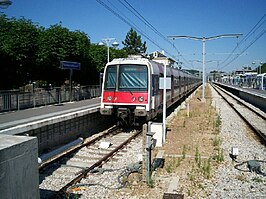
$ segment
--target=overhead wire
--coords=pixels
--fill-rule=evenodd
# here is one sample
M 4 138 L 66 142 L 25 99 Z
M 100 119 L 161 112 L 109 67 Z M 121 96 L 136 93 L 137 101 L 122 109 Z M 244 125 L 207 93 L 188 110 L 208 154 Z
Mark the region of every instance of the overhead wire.
M 108 10 L 116 16 L 125 23 L 134 29 L 147 39 L 157 47 L 161 50 L 163 50 L 169 55 L 176 61 L 173 57 L 174 57 L 171 53 L 164 49 L 157 43 L 152 39 L 133 22 L 127 17 L 125 15 L 121 14 L 117 13 L 119 12 L 121 13 L 121 11 L 113 4 L 108 0 L 107 0 L 109 3 L 113 8 L 112 8 L 104 2 L 101 0 L 95 0 Z M 135 8 L 126 1 L 127 5 L 119 0 L 120 3 L 124 6 L 132 13 L 137 17 L 143 22 L 147 25 L 148 23 L 148 27 L 152 29 L 156 34 L 165 39 L 172 45 L 172 43 L 164 36 L 150 23 L 138 12 L 137 12 Z M 189 64 L 187 60 L 183 57 L 176 47 L 173 44 L 173 46 L 180 56 Z M 114 8 L 118 11 L 116 11 L 113 9 Z M 136 14 L 133 12 L 134 11 L 138 14 Z M 130 8 L 128 7 L 129 5 L 130 7 Z
M 130 20 L 126 17 L 124 16 L 124 17 L 120 15 L 120 14 L 115 11 L 110 7 L 102 1 L 100 0 L 95 0 L 98 2 L 102 5 L 108 10 L 111 12 L 120 19 L 128 25 L 133 28 L 146 38 L 156 46 L 161 49 L 163 49 L 156 43 L 147 35 L 132 22 L 129 22 L 132 20 Z M 108 1 L 113 7 L 114 5 Z M 126 21 L 125 17 L 126 18 L 128 19 Z
M 255 36 L 255 38 L 246 45 L 245 45 L 252 36 L 256 34 L 256 33 L 263 25 L 266 21 L 266 14 L 264 14 L 264 15 L 255 25 L 248 33 L 236 46 L 226 59 L 220 63 L 219 62 L 219 66 L 222 66 L 217 70 L 220 70 L 226 67 L 234 61 L 240 56 L 251 46 L 261 37 L 266 33 L 265 29 L 264 29 L 259 33 Z M 175 60 L 174 57 L 176 57 L 163 48 L 156 42 L 147 34 L 126 16 L 118 13 L 122 13 L 117 7 L 108 0 L 107 0 L 111 6 L 117 10 L 117 12 L 101 0 L 95 0 L 116 16 L 128 25 L 134 29 L 147 39 L 153 44 L 161 50 L 163 50 Z M 117 0 L 136 17 L 155 33 L 168 43 L 175 49 L 178 54 L 178 57 L 181 57 L 185 62 L 186 64 L 191 65 L 184 57 L 180 52 L 175 46 L 173 43 L 172 43 L 159 31 L 141 14 L 126 0 L 122 1 L 123 0 Z M 239 53 L 235 53 L 237 49 L 241 52 Z M 236 55 L 233 57 L 231 56 Z M 178 59 L 179 62 L 179 58 Z
M 125 6 L 128 10 L 138 18 L 145 24 L 148 25 L 150 29 L 151 29 L 159 36 L 168 43 L 173 46 L 173 47 L 181 58 L 189 65 L 191 64 L 184 58 L 184 57 L 176 47 L 173 43 L 171 43 L 167 37 L 166 37 L 160 32 L 147 20 L 126 0 L 124 0 L 128 6 L 125 5 L 122 1 L 123 0 L 118 0 L 121 4 Z M 176 57 L 172 55 L 170 55 L 173 57 Z
M 123 19 L 121 18 L 125 19 L 123 21 L 127 23 L 130 27 L 132 27 L 136 30 L 142 35 L 147 38 L 150 39 L 148 35 L 139 28 L 138 29 L 137 25 L 126 16 L 122 14 L 123 15 L 121 15 L 115 11 L 107 5 L 105 3 L 105 5 L 111 9 L 111 10 L 117 14 L 116 16 L 121 16 L 118 18 Z M 108 0 L 107 0 L 111 6 L 112 5 L 119 13 L 119 9 L 112 3 Z M 151 39 L 150 41 L 152 42 Z M 102 3 L 104 4 L 103 2 Z
M 251 42 L 238 54 L 231 60 L 225 65 L 219 69 L 221 69 L 224 68 L 230 64 L 234 61 L 240 56 L 250 47 L 261 37 L 266 33 L 266 30 L 262 30 L 258 36 Z
M 240 56 L 249 48 L 260 38 L 264 35 L 266 31 L 265 28 L 262 30 L 257 34 L 255 33 L 265 24 L 266 20 L 266 14 L 264 14 L 260 19 L 253 27 L 248 33 L 237 45 L 229 55 L 224 61 L 219 64 L 222 65 L 218 70 L 220 70 L 226 67 L 234 61 Z M 244 47 L 244 44 L 248 42 L 248 38 L 249 39 L 254 35 L 255 35 L 253 40 L 252 40 L 247 44 Z M 238 48 L 240 52 L 241 53 L 235 53 Z M 235 55 L 233 58 L 232 55 Z M 243 46 L 242 48 L 240 47 Z
M 221 64 L 221 65 L 223 64 L 228 60 L 229 60 L 231 56 L 235 53 L 236 49 L 240 47 L 239 46 L 244 42 L 247 41 L 248 38 L 252 35 L 251 33 L 255 34 L 253 33 L 260 27 L 261 27 L 262 23 L 257 29 L 256 27 L 259 25 L 259 24 L 263 19 L 266 15 L 266 13 L 255 25 L 249 32 L 237 45 L 233 50 L 231 54 L 229 54 L 229 55 Z M 233 59 L 235 60 L 234 57 Z M 256 29 L 255 31 L 255 27 Z

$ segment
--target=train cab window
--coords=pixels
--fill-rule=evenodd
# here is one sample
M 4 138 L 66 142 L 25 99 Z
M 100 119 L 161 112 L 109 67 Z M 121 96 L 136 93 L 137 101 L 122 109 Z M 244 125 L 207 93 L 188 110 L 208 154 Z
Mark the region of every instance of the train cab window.
M 117 70 L 117 66 L 108 66 L 107 70 L 106 68 L 105 84 L 105 89 L 108 90 L 114 90 L 116 87 L 116 82 Z
M 143 91 L 147 91 L 148 89 L 148 71 L 147 66 L 143 65 L 120 65 L 119 72 L 119 81 L 118 90 L 122 90 Z

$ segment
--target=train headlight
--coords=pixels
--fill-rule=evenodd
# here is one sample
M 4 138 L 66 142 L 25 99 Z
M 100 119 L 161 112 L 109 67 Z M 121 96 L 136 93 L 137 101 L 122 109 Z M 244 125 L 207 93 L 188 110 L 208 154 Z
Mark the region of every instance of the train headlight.
M 133 96 L 131 99 L 133 103 L 134 102 L 136 101 L 136 97 Z
M 112 99 L 112 97 L 111 96 L 107 96 L 107 101 L 111 101 Z
M 144 97 L 143 96 L 139 96 L 138 100 L 139 102 L 143 102 L 144 101 Z

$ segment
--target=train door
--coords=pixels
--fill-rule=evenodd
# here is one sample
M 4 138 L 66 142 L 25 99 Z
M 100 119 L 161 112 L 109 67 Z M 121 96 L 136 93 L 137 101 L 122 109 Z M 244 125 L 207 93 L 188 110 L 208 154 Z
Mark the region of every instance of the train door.
M 174 77 L 175 76 L 171 75 L 171 102 L 175 101 L 174 100 L 174 83 L 175 79 L 174 81 Z
M 184 85 L 183 83 L 184 87 L 184 93 L 187 93 L 187 79 L 185 75 L 184 77 Z
M 181 97 L 181 91 L 182 93 L 181 86 L 182 88 L 182 84 L 181 80 L 182 82 L 181 77 L 181 73 L 178 77 L 178 83 L 179 93 L 179 97 Z
M 266 90 L 266 73 L 261 74 L 257 75 L 256 81 L 257 87 L 259 90 Z
M 105 72 L 104 80 L 103 84 L 102 95 L 102 100 L 101 98 L 102 102 L 105 97 L 104 95 L 108 95 L 113 97 L 111 98 L 114 99 L 115 97 L 115 93 L 117 81 L 117 66 L 111 65 L 109 66 L 108 66 Z
M 266 74 L 265 72 L 262 76 L 262 90 L 266 90 Z
M 161 102 L 159 102 L 161 106 L 161 110 L 163 107 L 163 89 L 159 89 L 160 91 L 160 100 L 159 101 Z M 160 72 L 160 77 L 164 77 L 165 76 L 161 73 Z
M 161 98 L 159 90 L 159 76 L 157 75 L 152 75 L 152 107 L 151 105 L 152 109 L 153 109 L 157 110 L 160 105 L 161 101 L 160 103 L 161 99 L 159 98 Z

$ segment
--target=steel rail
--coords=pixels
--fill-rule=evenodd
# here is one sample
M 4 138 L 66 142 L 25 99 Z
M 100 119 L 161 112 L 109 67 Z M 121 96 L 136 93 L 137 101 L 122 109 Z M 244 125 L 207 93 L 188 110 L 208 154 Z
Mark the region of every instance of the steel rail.
M 237 109 L 238 108 L 235 108 L 233 104 L 229 102 L 230 101 L 226 99 L 221 93 L 218 89 L 218 86 L 213 86 L 215 85 L 211 84 L 212 86 L 215 90 L 229 105 L 241 118 L 257 135 L 259 135 L 264 142 L 265 145 L 266 143 L 266 135 L 263 133 L 257 128 L 248 121 Z M 247 108 L 252 111 L 263 119 L 265 120 L 266 119 L 265 116 L 262 115 L 251 108 L 237 99 L 238 98 L 233 97 L 230 95 L 226 93 L 228 95 L 231 97 L 239 103 Z M 225 93 L 224 90 L 223 92 Z
M 67 156 L 71 153 L 73 153 L 77 151 L 86 146 L 90 145 L 106 136 L 112 133 L 116 133 L 114 134 L 120 133 L 115 131 L 119 129 L 119 127 L 118 126 L 114 126 L 101 135 L 94 138 L 82 144 L 67 150 L 62 152 L 62 153 L 55 156 L 40 164 L 39 167 L 39 171 L 40 171 L 46 167 L 48 165 L 53 163 L 58 160 L 58 159 L 63 158 Z
M 116 154 L 119 150 L 123 148 L 133 139 L 137 137 L 142 131 L 143 130 L 139 130 L 135 133 L 129 138 L 114 149 L 98 161 L 88 168 L 84 170 L 76 177 L 68 183 L 58 191 L 58 196 L 64 196 L 66 193 L 69 187 L 70 187 L 74 184 L 78 182 L 83 178 L 85 178 L 90 171 L 96 167 L 102 165 L 102 163 L 106 161 Z

